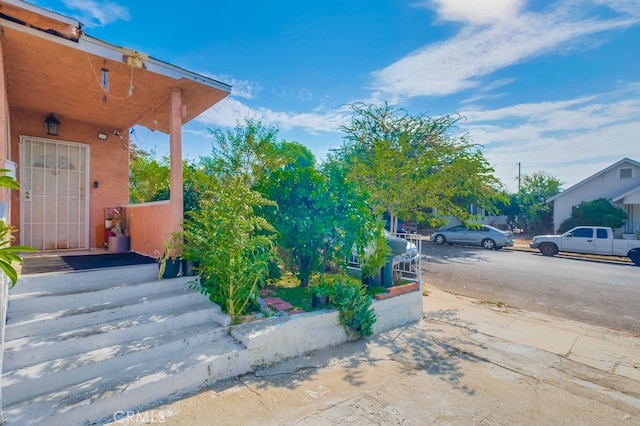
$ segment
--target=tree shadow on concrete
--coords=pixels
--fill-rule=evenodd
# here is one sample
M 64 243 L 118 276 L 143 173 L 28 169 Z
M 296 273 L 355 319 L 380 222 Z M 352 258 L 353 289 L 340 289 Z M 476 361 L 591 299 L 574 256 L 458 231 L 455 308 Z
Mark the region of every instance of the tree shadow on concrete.
M 268 388 L 299 389 L 315 389 L 322 368 L 336 368 L 340 370 L 341 380 L 349 387 L 360 388 L 371 384 L 372 380 L 390 380 L 393 378 L 374 378 L 373 368 L 396 364 L 392 371 L 398 371 L 401 376 L 408 377 L 426 373 L 437 377 L 446 382 L 455 389 L 472 396 L 476 391 L 463 382 L 463 364 L 481 362 L 481 360 L 447 343 L 453 339 L 460 339 L 464 331 L 452 336 L 451 329 L 438 328 L 437 323 L 422 320 L 416 323 L 402 326 L 374 336 L 360 339 L 300 356 L 266 368 L 260 368 L 235 380 L 213 384 L 212 389 L 219 393 L 238 385 L 248 386 L 258 393 Z M 455 310 L 443 310 L 431 314 L 430 318 L 460 327 L 467 332 L 474 330 L 473 324 L 458 317 Z

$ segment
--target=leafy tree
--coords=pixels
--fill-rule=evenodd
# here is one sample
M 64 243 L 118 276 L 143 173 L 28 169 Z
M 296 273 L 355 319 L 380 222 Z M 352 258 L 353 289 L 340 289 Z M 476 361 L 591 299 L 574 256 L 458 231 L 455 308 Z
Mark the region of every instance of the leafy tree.
M 284 141 L 271 148 L 271 165 L 279 164 L 278 168 L 265 175 L 259 187 L 260 191 L 268 198 L 277 203 L 278 209 L 269 209 L 271 221 L 279 232 L 278 244 L 290 252 L 294 261 L 293 270 L 299 277 L 301 286 L 306 287 L 313 273 L 323 272 L 328 261 L 334 261 L 343 264 L 353 244 L 367 227 L 366 221 L 371 219 L 371 215 L 363 195 L 355 191 L 355 187 L 347 185 L 338 168 L 327 165 L 321 169 L 316 167 L 314 156 L 309 149 L 297 143 Z
M 199 201 L 202 195 L 210 189 L 211 181 L 211 177 L 206 174 L 203 167 L 191 161 L 183 160 L 183 209 L 185 216 L 191 211 L 199 209 Z M 158 201 L 170 199 L 170 190 L 168 186 L 160 189 L 147 201 Z
M 363 190 L 363 186 L 356 182 L 349 180 L 348 171 L 343 163 L 329 159 L 322 164 L 322 172 L 327 180 L 326 195 L 323 199 L 327 206 L 324 210 L 331 213 L 332 233 L 329 237 L 331 241 L 331 250 L 325 250 L 324 254 L 330 254 L 333 261 L 343 265 L 346 258 L 350 258 L 354 246 L 361 262 L 369 260 L 365 252 L 372 242 L 376 241 L 381 237 L 384 230 L 384 223 L 373 215 L 368 201 L 370 196 Z M 375 262 L 367 262 L 372 269 L 376 268 Z M 378 269 L 382 265 L 376 265 Z
M 209 189 L 199 198 L 199 207 L 188 214 L 184 224 L 185 257 L 199 260 L 200 281 L 193 285 L 216 303 L 235 321 L 255 297 L 256 289 L 265 282 L 269 274 L 269 265 L 273 255 L 274 228 L 264 217 L 265 208 L 276 205 L 254 189 L 255 182 L 261 177 L 266 164 L 262 161 L 269 158 L 267 154 L 275 138 L 275 130 L 264 127 L 259 123 L 248 120 L 245 129 L 238 124 L 234 131 L 211 130 L 215 140 L 210 157 L 201 158 L 195 181 Z
M 495 211 L 494 201 L 504 198 L 497 190 L 501 185 L 477 145 L 472 144 L 466 135 L 457 136 L 452 134 L 459 117 L 450 115 L 434 118 L 423 114 L 415 116 L 402 109 L 397 109 L 386 104 L 380 107 L 374 105 L 354 104 L 351 122 L 340 129 L 346 133 L 344 146 L 335 154 L 347 167 L 350 181 L 361 183 L 369 194 L 371 206 L 377 216 L 387 211 L 392 217 L 392 225 L 396 216 L 415 216 L 419 219 L 425 219 L 434 224 L 442 223 L 445 217 L 453 216 L 465 221 L 473 218 L 466 208 L 471 202 L 490 211 Z M 425 211 L 436 211 L 438 216 L 419 217 Z
M 520 191 L 511 198 L 511 204 L 513 208 L 517 207 L 518 212 L 516 221 L 524 230 L 535 232 L 543 232 L 551 228 L 552 218 L 552 207 L 546 203 L 546 200 L 556 194 L 560 191 L 561 182 L 546 171 L 539 171 L 534 173 L 522 176 Z
M 247 187 L 241 175 L 217 180 L 212 185 L 214 190 L 204 194 L 200 201 L 200 210 L 192 211 L 184 224 L 184 239 L 190 242 L 185 247 L 185 257 L 199 260 L 200 281 L 194 281 L 192 286 L 206 295 L 236 322 L 256 295 L 257 289 L 266 282 L 269 272 L 269 261 L 272 257 L 274 229 L 265 219 L 257 213 L 262 207 L 273 204 L 257 192 Z
M 519 219 L 521 215 L 520 207 L 518 198 L 518 194 L 511 194 L 504 192 L 503 195 L 506 201 L 499 200 L 496 205 L 498 213 L 507 217 L 507 223 L 508 227 L 512 230 L 519 227 Z
M 265 126 L 259 121 L 247 118 L 243 126 L 238 122 L 233 130 L 229 129 L 225 131 L 221 129 L 209 130 L 215 140 L 212 146 L 212 155 L 201 159 L 201 164 L 207 174 L 219 177 L 232 176 L 241 176 L 247 186 L 252 187 L 258 183 L 263 175 L 279 165 L 271 162 L 278 157 L 271 154 L 271 150 L 277 145 L 277 129 Z
M 627 214 L 621 209 L 616 207 L 608 200 L 604 198 L 601 198 L 593 201 L 580 203 L 576 209 L 572 213 L 571 217 L 563 222 L 560 226 L 558 232 L 563 233 L 577 226 L 601 226 L 610 227 L 614 229 L 622 226 L 627 218 Z
M 137 149 L 133 144 L 130 154 L 129 191 L 131 203 L 142 203 L 158 199 L 157 194 L 164 190 L 168 196 L 170 170 L 168 157 L 164 157 L 160 160 L 155 157 L 155 151 L 149 152 Z
M 279 157 L 282 162 L 282 166 L 272 172 L 262 180 L 260 187 L 264 195 L 277 204 L 277 209 L 270 209 L 270 218 L 279 235 L 278 242 L 282 247 L 290 251 L 293 259 L 295 259 L 294 267 L 303 288 L 308 285 L 311 274 L 319 269 L 320 263 L 320 251 L 329 226 L 327 216 L 323 214 L 319 201 L 320 196 L 325 192 L 325 179 L 316 168 L 313 155 L 307 148 L 299 144 L 288 142 L 284 142 L 274 149 L 274 154 Z

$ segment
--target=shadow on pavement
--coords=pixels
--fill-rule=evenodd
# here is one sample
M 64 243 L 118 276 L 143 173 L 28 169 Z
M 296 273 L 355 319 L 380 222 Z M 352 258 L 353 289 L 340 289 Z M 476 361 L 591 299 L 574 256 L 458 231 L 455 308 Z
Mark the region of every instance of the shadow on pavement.
M 477 391 L 462 384 L 462 363 L 475 363 L 483 361 L 447 344 L 445 339 L 433 337 L 444 335 L 444 330 L 434 329 L 434 324 L 422 320 L 417 323 L 398 328 L 367 338 L 363 338 L 337 346 L 321 350 L 268 367 L 262 368 L 233 380 L 215 384 L 209 389 L 215 392 L 223 392 L 232 388 L 240 383 L 251 388 L 256 392 L 266 389 L 277 388 L 292 390 L 302 387 L 317 386 L 319 370 L 332 365 L 338 369 L 334 379 L 342 382 L 342 386 L 349 388 L 358 388 L 371 387 L 373 381 L 380 380 L 382 385 L 389 377 L 383 373 L 391 368 L 405 376 L 412 376 L 423 372 L 439 378 L 456 390 L 472 396 Z M 457 317 L 455 309 L 429 313 L 430 319 L 446 321 L 473 330 L 473 325 Z M 382 376 L 376 379 L 376 371 Z M 323 390 L 315 389 L 318 393 Z

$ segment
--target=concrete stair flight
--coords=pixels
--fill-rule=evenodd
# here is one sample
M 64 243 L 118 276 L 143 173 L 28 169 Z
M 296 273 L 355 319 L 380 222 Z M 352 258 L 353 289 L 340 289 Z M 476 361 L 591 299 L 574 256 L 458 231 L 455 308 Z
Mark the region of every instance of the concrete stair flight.
M 139 409 L 170 398 L 193 392 L 216 381 L 251 371 L 249 351 L 229 335 L 229 318 L 204 296 L 186 287 L 189 277 L 157 281 L 157 265 L 143 265 L 54 275 L 24 276 L 10 293 L 4 348 L 2 387 L 3 416 L 6 424 L 25 425 L 55 424 L 88 425 L 117 420 L 114 416 L 120 413 Z

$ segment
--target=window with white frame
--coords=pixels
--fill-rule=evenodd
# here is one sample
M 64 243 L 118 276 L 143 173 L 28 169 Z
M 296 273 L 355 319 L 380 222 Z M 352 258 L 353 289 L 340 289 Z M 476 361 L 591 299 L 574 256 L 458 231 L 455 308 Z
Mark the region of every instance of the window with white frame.
M 621 168 L 620 171 L 620 179 L 628 179 L 632 178 L 632 169 L 630 168 Z

